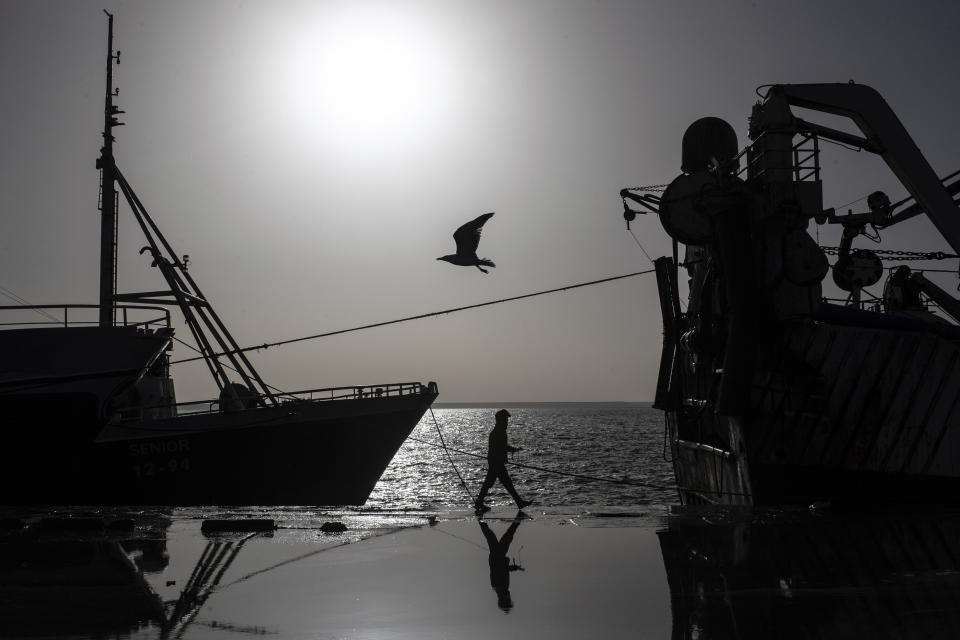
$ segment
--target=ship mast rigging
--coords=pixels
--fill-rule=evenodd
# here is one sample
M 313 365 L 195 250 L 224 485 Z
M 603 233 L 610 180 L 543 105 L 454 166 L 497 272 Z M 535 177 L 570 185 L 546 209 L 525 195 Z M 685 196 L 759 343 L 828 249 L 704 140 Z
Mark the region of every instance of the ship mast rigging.
M 100 208 L 101 212 L 101 240 L 99 326 L 106 329 L 114 326 L 116 302 L 127 302 L 178 306 L 206 364 L 222 395 L 241 406 L 255 401 L 254 394 L 270 404 L 278 403 L 270 386 L 266 384 L 231 335 L 188 271 L 189 257 L 177 254 L 148 213 L 143 204 L 117 166 L 113 151 L 113 127 L 124 125 L 115 117 L 123 112 L 112 103 L 119 91 L 113 87 L 113 64 L 119 64 L 120 52 L 113 50 L 113 15 L 105 11 L 108 18 L 108 42 L 106 66 L 103 143 L 97 165 L 101 172 Z M 117 186 L 122 193 L 148 244 L 140 250 L 141 254 L 149 252 L 153 266 L 158 268 L 168 285 L 169 290 L 128 293 L 117 293 L 117 239 L 118 197 Z M 242 380 L 242 385 L 232 382 L 227 372 L 228 368 L 236 372 Z M 224 356 L 230 363 L 220 362 Z
M 114 323 L 116 284 L 117 242 L 117 193 L 115 187 L 116 166 L 113 151 L 114 138 L 112 132 L 113 127 L 124 125 L 115 117 L 123 112 L 113 104 L 113 97 L 119 92 L 113 88 L 113 66 L 115 61 L 119 64 L 120 52 L 113 53 L 113 38 L 114 16 L 104 10 L 108 18 L 108 43 L 106 65 L 106 80 L 104 110 L 103 146 L 96 164 L 101 173 L 100 203 L 101 221 L 100 292 L 99 326 L 104 327 L 112 327 Z

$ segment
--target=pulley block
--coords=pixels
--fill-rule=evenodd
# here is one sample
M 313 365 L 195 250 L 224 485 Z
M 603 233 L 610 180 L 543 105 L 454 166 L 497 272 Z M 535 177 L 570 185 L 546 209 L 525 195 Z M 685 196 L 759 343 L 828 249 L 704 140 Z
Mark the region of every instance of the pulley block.
M 862 249 L 852 250 L 847 256 L 841 256 L 833 266 L 833 279 L 837 286 L 846 291 L 851 291 L 876 284 L 881 279 L 883 272 L 883 263 L 874 251 Z

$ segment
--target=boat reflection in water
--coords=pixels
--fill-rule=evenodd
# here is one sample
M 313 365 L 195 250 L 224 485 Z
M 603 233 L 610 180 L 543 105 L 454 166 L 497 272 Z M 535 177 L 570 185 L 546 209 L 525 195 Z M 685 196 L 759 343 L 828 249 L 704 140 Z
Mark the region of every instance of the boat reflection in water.
M 686 511 L 671 519 L 667 529 L 658 533 L 670 590 L 673 615 L 673 640 L 704 638 L 952 638 L 960 626 L 960 513 L 916 512 L 889 514 L 790 512 L 726 512 Z
M 164 539 L 131 539 L 106 527 L 96 533 L 59 530 L 52 518 L 28 529 L 0 532 L 0 637 L 5 638 L 70 635 L 82 633 L 102 637 L 128 634 L 146 625 L 161 624 L 165 618 L 164 604 L 145 579 L 144 573 L 163 571 L 169 560 Z
M 170 520 L 162 518 L 145 526 L 140 522 L 135 532 L 131 521 L 108 522 L 99 518 L 45 518 L 26 527 L 12 526 L 12 519 L 0 531 L 0 638 L 56 636 L 130 637 L 144 635 L 163 639 L 182 637 L 249 539 L 265 533 L 210 535 L 185 585 L 174 600 L 163 600 L 148 578 L 156 579 L 170 564 L 166 535 Z

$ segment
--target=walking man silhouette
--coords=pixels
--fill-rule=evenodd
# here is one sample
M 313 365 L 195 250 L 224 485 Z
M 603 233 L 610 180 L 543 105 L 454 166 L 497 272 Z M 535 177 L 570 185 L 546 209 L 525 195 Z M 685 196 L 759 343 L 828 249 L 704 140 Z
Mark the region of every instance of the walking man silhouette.
M 490 510 L 484 503 L 485 498 L 494 481 L 498 479 L 515 501 L 520 510 L 532 503 L 521 498 L 515 489 L 506 467 L 508 452 L 522 451 L 522 447 L 513 447 L 508 444 L 506 431 L 510 414 L 507 410 L 501 409 L 495 413 L 496 424 L 489 434 L 488 457 L 488 470 L 476 500 L 475 508 L 478 515 Z

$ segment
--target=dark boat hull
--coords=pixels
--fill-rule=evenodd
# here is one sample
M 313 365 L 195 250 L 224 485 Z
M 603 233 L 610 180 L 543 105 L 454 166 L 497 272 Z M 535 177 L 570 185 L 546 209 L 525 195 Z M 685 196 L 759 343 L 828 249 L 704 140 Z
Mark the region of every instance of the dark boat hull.
M 34 428 L 13 431 L 6 439 L 0 477 L 7 488 L 3 504 L 249 505 L 362 505 L 392 458 L 438 393 L 434 384 L 415 394 L 321 401 L 298 401 L 234 412 L 188 415 L 157 421 L 107 425 L 95 441 L 82 437 L 97 428 L 97 424 L 80 424 L 64 415 L 88 416 L 82 395 L 48 402 Z
M 656 406 L 665 410 L 675 476 L 683 504 L 808 504 L 819 501 L 959 503 L 960 497 L 960 342 L 952 328 L 869 312 L 823 305 L 807 319 L 771 322 L 751 336 L 757 354 L 736 387 L 726 386 L 741 394 L 744 402 L 735 411 L 723 410 L 721 397 L 732 372 L 710 363 L 709 354 L 688 343 L 680 345 L 678 328 L 666 334 Z M 670 313 L 676 299 L 675 283 L 661 265 L 661 293 L 665 327 L 679 323 Z
M 952 341 L 930 333 L 813 323 L 783 328 L 780 341 L 764 348 L 777 355 L 753 374 L 748 408 L 740 417 L 720 416 L 710 411 L 697 411 L 698 397 L 691 393 L 682 402 L 686 405 L 668 412 L 675 472 L 684 504 L 809 504 L 815 501 L 960 503 L 960 448 L 960 395 L 960 348 Z M 688 390 L 697 387 L 688 376 Z M 698 402 L 708 402 L 706 394 Z

